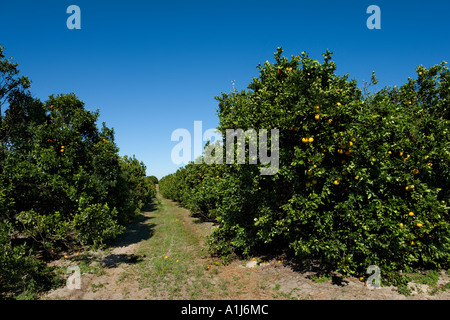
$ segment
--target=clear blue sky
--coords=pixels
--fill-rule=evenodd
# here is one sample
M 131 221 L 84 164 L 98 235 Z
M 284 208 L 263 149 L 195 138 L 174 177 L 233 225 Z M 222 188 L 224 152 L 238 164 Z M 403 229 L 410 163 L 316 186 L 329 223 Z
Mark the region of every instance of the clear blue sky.
M 445 0 L 411 1 L 358 0 L 350 1 L 284 1 L 244 0 L 236 1 L 192 0 L 188 1 L 98 0 L 54 0 L 50 1 L 2 1 L 0 9 L 0 44 L 4 46 L 6 55 L 13 57 L 21 72 L 32 80 L 32 93 L 43 101 L 51 94 L 74 93 L 85 102 L 87 110 L 100 109 L 100 121 L 115 129 L 116 139 L 121 155 L 134 155 L 147 165 L 147 175 L 155 175 L 159 178 L 176 170 L 178 166 L 171 162 L 171 150 L 178 143 L 170 141 L 171 133 L 178 128 L 185 128 L 193 132 L 194 120 L 203 120 L 203 131 L 218 126 L 216 95 L 232 90 L 231 80 L 236 80 L 236 89 L 245 89 L 252 78 L 258 75 L 257 64 L 273 60 L 273 54 L 278 46 L 284 47 L 286 57 L 304 51 L 320 61 L 327 48 L 333 52 L 338 74 L 348 74 L 362 85 L 362 80 L 369 81 L 373 69 L 379 79 L 378 89 L 388 85 L 401 85 L 410 77 L 415 77 L 415 67 L 422 64 L 427 67 L 450 59 L 450 2 Z M 70 30 L 66 28 L 67 7 L 74 4 L 81 8 L 81 30 Z M 367 7 L 374 4 L 381 8 L 381 30 L 370 30 L 366 27 Z

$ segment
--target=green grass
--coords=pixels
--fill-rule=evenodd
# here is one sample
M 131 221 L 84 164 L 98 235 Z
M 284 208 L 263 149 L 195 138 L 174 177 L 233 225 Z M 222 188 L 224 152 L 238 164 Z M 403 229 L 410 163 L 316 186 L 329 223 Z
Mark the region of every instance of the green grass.
M 150 294 L 155 297 L 161 297 L 169 299 L 187 298 L 194 299 L 201 297 L 205 291 L 215 290 L 214 284 L 209 281 L 204 267 L 196 262 L 198 258 L 204 255 L 200 244 L 198 238 L 191 229 L 186 227 L 183 223 L 183 217 L 179 208 L 163 199 L 159 199 L 158 209 L 150 213 L 151 223 L 154 224 L 154 229 L 151 237 L 141 242 L 138 253 L 140 255 L 146 255 L 146 259 L 136 264 L 133 272 L 139 283 L 141 289 L 146 288 L 150 289 Z

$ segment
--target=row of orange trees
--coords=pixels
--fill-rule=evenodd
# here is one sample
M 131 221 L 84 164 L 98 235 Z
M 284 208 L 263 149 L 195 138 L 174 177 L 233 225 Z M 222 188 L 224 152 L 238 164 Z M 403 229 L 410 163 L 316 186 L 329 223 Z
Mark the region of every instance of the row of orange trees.
M 280 169 L 274 176 L 260 176 L 260 164 L 211 165 L 191 163 L 159 181 L 162 195 L 180 202 L 189 209 L 215 221 L 218 226 L 210 236 L 209 243 L 213 252 L 223 255 L 235 254 L 248 255 L 260 252 L 274 252 L 274 248 L 290 253 L 305 263 L 315 262 L 329 270 L 334 270 L 346 275 L 364 274 L 368 265 L 377 264 L 381 269 L 387 282 L 396 279 L 397 271 L 420 267 L 437 268 L 448 268 L 450 261 L 450 217 L 449 213 L 450 177 L 450 73 L 445 62 L 428 68 L 421 66 L 416 68 L 417 76 L 400 87 L 388 87 L 373 93 L 369 92 L 370 84 L 359 90 L 355 80 L 335 74 L 336 66 L 327 50 L 322 63 L 303 53 L 290 59 L 283 57 L 281 47 L 275 54 L 275 63 L 266 62 L 258 67 L 260 74 L 241 92 L 224 93 L 218 97 L 220 124 L 218 128 L 225 138 L 226 129 L 269 129 L 276 128 L 280 130 Z M 378 81 L 373 74 L 371 85 Z
M 87 245 L 100 246 L 115 238 L 123 231 L 125 226 L 155 194 L 155 184 L 151 178 L 146 176 L 145 165 L 133 157 L 120 157 L 114 139 L 114 131 L 103 124 L 100 130 L 96 124 L 99 114 L 85 109 L 84 104 L 74 94 L 51 96 L 44 103 L 32 97 L 29 91 L 30 81 L 19 75 L 16 64 L 5 58 L 0 46 L 0 73 L 3 80 L 0 90 L 0 104 L 6 107 L 0 118 L 0 298 L 32 295 L 53 285 L 57 280 L 44 262 L 59 256 L 62 251 L 71 251 Z

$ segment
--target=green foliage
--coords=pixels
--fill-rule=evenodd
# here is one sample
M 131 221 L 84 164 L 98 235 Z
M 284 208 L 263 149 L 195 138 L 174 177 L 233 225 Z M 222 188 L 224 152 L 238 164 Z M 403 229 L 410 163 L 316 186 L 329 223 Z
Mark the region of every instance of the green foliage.
M 190 164 L 160 181 L 162 195 L 180 202 L 188 208 L 214 218 L 218 224 L 209 240 L 211 248 L 219 254 L 237 253 L 246 255 L 258 250 L 278 248 L 289 251 L 306 262 L 312 260 L 331 270 L 335 270 L 345 275 L 364 274 L 366 267 L 374 263 L 379 266 L 387 281 L 392 283 L 404 281 L 394 275 L 396 271 L 411 267 L 448 268 L 450 260 L 450 233 L 449 198 L 450 182 L 449 129 L 450 73 L 444 62 L 428 69 L 422 66 L 417 67 L 417 79 L 410 79 L 401 87 L 385 88 L 375 93 L 360 90 L 355 80 L 349 80 L 349 75 L 341 76 L 335 74 L 336 65 L 331 58 L 331 52 L 326 52 L 322 63 L 309 57 L 306 53 L 286 59 L 280 47 L 275 54 L 275 63 L 266 62 L 258 67 L 260 75 L 252 80 L 247 91 L 224 93 L 218 98 L 220 124 L 218 128 L 225 138 L 226 129 L 280 129 L 280 169 L 275 176 L 260 176 L 261 165 L 200 165 Z M 209 172 L 217 173 L 220 178 L 212 182 Z M 378 82 L 373 74 L 372 83 Z
M 157 177 L 155 176 L 150 176 L 146 178 L 148 179 L 155 185 L 159 183 L 157 182 L 159 182 Z
M 16 297 L 25 292 L 30 296 L 48 287 L 48 283 L 52 283 L 51 274 L 44 261 L 58 257 L 59 252 L 87 245 L 100 246 L 114 239 L 123 231 L 125 226 L 156 193 L 153 179 L 146 178 L 145 165 L 133 157 L 120 157 L 114 139 L 114 131 L 103 124 L 100 130 L 96 124 L 99 114 L 85 109 L 84 104 L 74 94 L 51 96 L 44 103 L 32 97 L 28 91 L 29 81 L 18 76 L 17 64 L 11 64 L 3 55 L 0 49 L 0 72 L 5 80 L 0 89 L 0 101 L 8 106 L 0 123 L 0 236 L 1 240 L 0 255 L 0 291 L 3 297 Z

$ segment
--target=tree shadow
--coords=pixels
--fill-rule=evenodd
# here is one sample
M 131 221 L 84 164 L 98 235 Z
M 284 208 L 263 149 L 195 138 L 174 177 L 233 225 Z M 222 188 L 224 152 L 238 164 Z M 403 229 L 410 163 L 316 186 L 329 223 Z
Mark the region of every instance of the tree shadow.
M 125 254 L 111 254 L 101 259 L 100 264 L 104 266 L 109 268 L 113 268 L 117 267 L 121 264 L 125 263 L 126 264 L 134 264 L 143 261 L 146 256 L 145 255 Z
M 116 267 L 122 263 L 131 264 L 137 263 L 141 261 L 145 258 L 145 255 L 138 255 L 130 253 L 124 253 L 120 252 L 122 248 L 150 239 L 154 234 L 154 229 L 156 224 L 150 221 L 155 218 L 146 214 L 154 211 L 158 208 L 155 203 L 149 203 L 143 208 L 143 212 L 136 216 L 133 222 L 127 225 L 124 233 L 115 241 L 113 250 L 119 252 L 113 252 L 101 259 L 100 263 L 105 266 L 111 268 Z
M 145 206 L 140 214 L 136 216 L 133 222 L 126 226 L 125 232 L 116 240 L 115 245 L 120 247 L 124 246 L 128 246 L 150 238 L 154 235 L 154 227 L 157 225 L 149 221 L 155 218 L 154 217 L 146 215 L 142 212 L 148 213 L 156 210 L 156 203 L 150 203 Z

